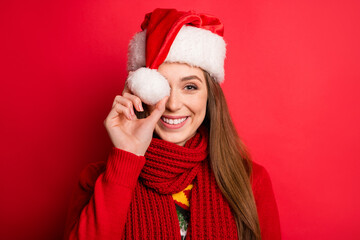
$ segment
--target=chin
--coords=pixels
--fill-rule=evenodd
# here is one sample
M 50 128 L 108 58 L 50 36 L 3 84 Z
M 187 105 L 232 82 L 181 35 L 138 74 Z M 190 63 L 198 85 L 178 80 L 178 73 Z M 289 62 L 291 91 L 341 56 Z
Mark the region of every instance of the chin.
M 172 133 L 161 131 L 156 131 L 156 135 L 163 140 L 176 144 L 180 146 L 184 146 L 187 140 L 189 140 L 193 135 L 194 137 L 195 133 L 190 136 L 191 135 L 186 134 L 183 132 L 172 132 Z

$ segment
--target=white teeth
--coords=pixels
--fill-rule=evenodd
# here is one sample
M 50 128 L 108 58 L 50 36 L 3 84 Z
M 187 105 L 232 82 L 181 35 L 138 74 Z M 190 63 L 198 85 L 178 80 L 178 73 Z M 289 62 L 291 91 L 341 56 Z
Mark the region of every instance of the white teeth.
M 179 124 L 185 121 L 186 120 L 186 116 L 185 118 L 174 119 L 170 119 L 163 117 L 162 116 L 162 120 L 167 123 L 173 125 Z

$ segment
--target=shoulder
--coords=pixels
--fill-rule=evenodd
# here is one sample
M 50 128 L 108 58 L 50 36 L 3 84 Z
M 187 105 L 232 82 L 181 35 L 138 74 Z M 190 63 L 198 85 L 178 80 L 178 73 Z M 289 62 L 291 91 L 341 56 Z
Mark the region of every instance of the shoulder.
M 270 239 L 272 240 L 277 239 L 281 239 L 281 233 L 279 216 L 278 209 L 272 185 L 269 173 L 264 167 L 257 163 L 253 162 L 252 169 L 251 183 L 258 214 L 261 231 L 261 235 L 264 240 Z
M 251 181 L 253 187 L 254 185 L 254 187 L 260 184 L 264 181 L 270 181 L 270 177 L 268 171 L 263 166 L 258 163 L 254 162 L 252 162 L 252 166 Z
M 83 188 L 85 190 L 90 190 L 94 189 L 95 183 L 100 174 L 105 171 L 106 167 L 106 162 L 104 161 L 100 161 L 98 162 L 90 163 L 81 171 L 79 179 L 79 183 L 82 189 Z
M 265 195 L 273 195 L 273 191 L 272 182 L 269 174 L 265 167 L 253 161 L 252 166 L 252 171 L 250 179 L 253 192 L 255 199 L 256 200 L 262 196 Z

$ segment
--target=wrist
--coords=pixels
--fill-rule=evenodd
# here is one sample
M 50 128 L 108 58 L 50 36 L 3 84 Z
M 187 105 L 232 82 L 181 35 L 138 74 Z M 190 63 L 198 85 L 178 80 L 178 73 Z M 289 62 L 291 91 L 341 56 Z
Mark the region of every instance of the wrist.
M 120 184 L 131 187 L 135 185 L 141 170 L 145 163 L 146 159 L 142 156 L 137 156 L 132 153 L 116 147 L 113 147 L 109 154 L 104 177 L 104 181 L 113 183 Z
M 131 153 L 138 156 L 144 156 L 146 151 L 142 151 L 138 149 L 131 148 L 127 147 L 122 147 L 116 146 L 114 145 L 115 148 L 120 149 L 127 152 Z

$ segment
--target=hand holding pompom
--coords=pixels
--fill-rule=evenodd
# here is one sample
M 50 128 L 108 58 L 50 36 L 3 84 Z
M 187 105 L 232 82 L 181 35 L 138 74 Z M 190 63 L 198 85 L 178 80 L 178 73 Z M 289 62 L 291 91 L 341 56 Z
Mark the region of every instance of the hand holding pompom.
M 157 103 L 155 108 L 149 116 L 142 119 L 138 119 L 135 114 L 133 108 L 140 112 L 143 111 L 142 107 L 142 103 L 139 97 L 133 95 L 126 85 L 122 95 L 117 95 L 114 100 L 111 111 L 104 122 L 105 127 L 114 146 L 125 151 L 130 152 L 139 156 L 144 156 L 147 149 L 150 144 L 155 126 L 165 110 L 165 105 L 167 101 L 168 97 L 163 98 Z

